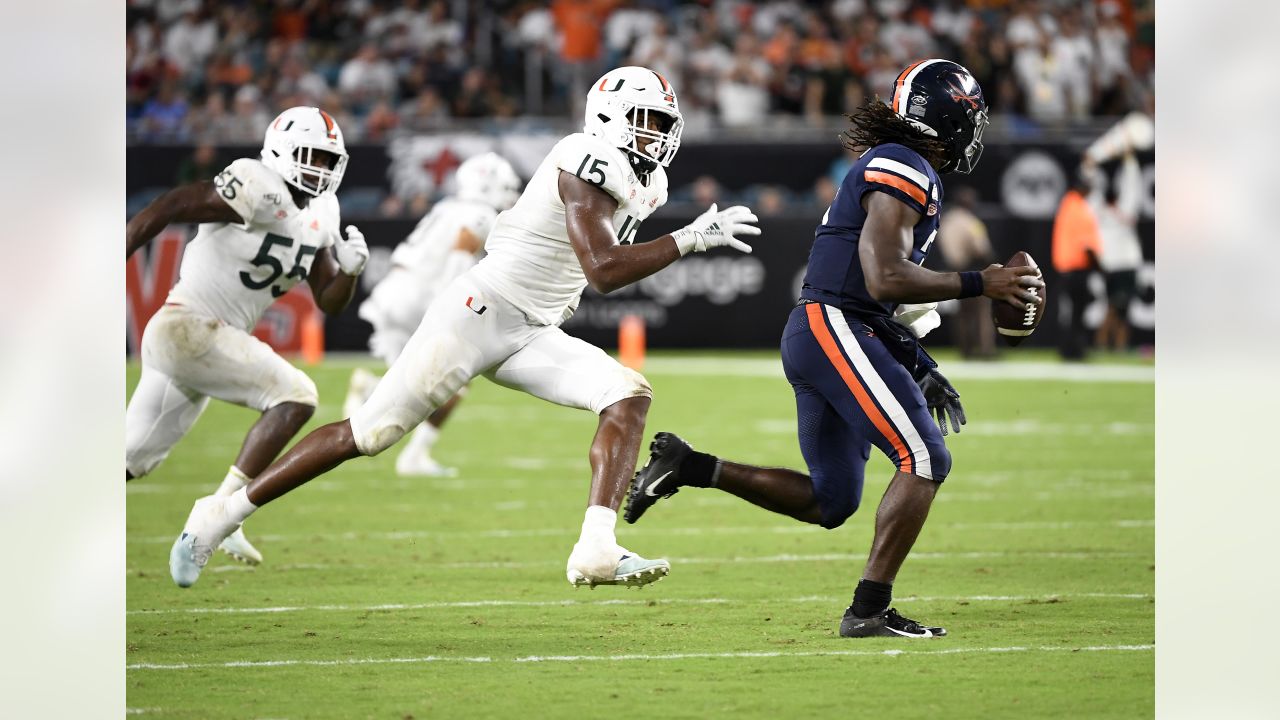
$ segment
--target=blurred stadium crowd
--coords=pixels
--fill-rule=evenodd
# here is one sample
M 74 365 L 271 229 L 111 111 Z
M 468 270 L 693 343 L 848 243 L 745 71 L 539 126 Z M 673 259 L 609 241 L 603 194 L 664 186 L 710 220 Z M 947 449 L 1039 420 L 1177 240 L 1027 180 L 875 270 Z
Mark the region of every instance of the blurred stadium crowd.
M 1054 127 L 1150 107 L 1154 75 L 1154 0 L 831 0 L 824 2 L 713 0 L 569 0 L 473 3 L 460 0 L 128 0 L 127 109 L 132 142 L 256 142 L 278 109 L 298 105 L 321 105 L 339 120 L 349 141 L 380 141 L 396 134 L 480 127 L 536 126 L 539 118 L 576 118 L 583 87 L 609 67 L 627 63 L 652 67 L 675 81 L 690 140 L 723 132 L 762 131 L 760 117 L 770 115 L 768 131 L 819 125 L 875 94 L 884 95 L 901 67 L 914 57 L 947 56 L 967 66 L 983 84 L 994 114 L 1013 127 Z

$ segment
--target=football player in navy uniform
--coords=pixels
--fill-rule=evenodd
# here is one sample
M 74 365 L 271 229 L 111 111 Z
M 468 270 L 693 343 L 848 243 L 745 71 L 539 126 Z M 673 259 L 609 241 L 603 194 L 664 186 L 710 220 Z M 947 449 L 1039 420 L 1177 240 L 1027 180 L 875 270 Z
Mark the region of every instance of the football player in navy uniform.
M 893 319 L 900 306 L 982 295 L 1021 308 L 1043 284 L 1034 268 L 991 266 L 982 271 L 937 273 L 920 267 L 937 235 L 943 191 L 938 173 L 969 173 L 980 157 L 988 110 L 980 86 L 966 69 L 950 60 L 930 59 L 911 64 L 897 76 L 890 105 L 874 98 L 849 116 L 853 126 L 841 138 L 846 147 L 862 154 L 849 171 L 816 232 L 799 303 L 791 313 L 780 342 L 784 371 L 796 395 L 799 444 L 810 473 L 738 464 L 696 451 L 673 433 L 659 433 L 651 445 L 651 458 L 631 483 L 625 519 L 633 523 L 659 499 L 676 493 L 682 487 L 718 488 L 769 510 L 830 529 L 840 526 L 859 507 L 866 463 L 873 444 L 898 468 L 877 510 L 874 539 L 864 572 L 839 628 L 841 636 L 939 637 L 947 631 L 908 620 L 890 608 L 893 581 L 923 526 L 936 492 L 950 470 L 951 456 L 943 441 L 948 419 L 956 432 L 965 421 L 958 395 L 919 345 L 914 330 Z

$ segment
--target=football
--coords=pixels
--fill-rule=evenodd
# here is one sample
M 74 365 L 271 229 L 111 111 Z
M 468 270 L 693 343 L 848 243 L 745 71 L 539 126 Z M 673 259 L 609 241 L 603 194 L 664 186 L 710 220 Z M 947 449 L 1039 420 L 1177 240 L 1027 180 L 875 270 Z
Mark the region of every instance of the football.
M 1003 301 L 993 301 L 993 319 L 998 333 L 1008 345 L 1016 346 L 1033 333 L 1045 314 L 1046 294 L 1044 289 L 1031 289 L 1039 298 L 1038 302 L 1029 304 L 1025 310 L 1020 310 Z M 1005 267 L 1015 267 L 1028 266 L 1039 269 L 1031 255 L 1023 251 L 1018 251 L 1005 263 Z

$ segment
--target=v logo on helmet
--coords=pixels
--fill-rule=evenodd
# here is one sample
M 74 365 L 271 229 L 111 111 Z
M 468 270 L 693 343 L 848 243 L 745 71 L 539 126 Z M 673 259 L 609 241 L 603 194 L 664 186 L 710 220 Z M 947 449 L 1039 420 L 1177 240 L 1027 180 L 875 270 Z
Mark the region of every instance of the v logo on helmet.
M 979 103 L 980 95 L 976 94 L 968 94 L 953 85 L 948 85 L 950 95 L 954 100 L 967 102 L 975 110 L 981 110 Z

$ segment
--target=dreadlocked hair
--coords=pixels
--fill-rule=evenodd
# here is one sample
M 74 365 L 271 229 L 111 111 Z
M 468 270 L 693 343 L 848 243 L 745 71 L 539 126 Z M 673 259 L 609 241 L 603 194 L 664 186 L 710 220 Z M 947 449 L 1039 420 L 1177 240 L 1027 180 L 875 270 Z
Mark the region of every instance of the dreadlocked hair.
M 846 115 L 852 125 L 840 134 L 840 140 L 846 149 L 856 152 L 861 152 L 881 144 L 894 143 L 903 145 L 918 153 L 935 168 L 942 166 L 948 155 L 948 148 L 942 141 L 926 135 L 905 121 L 877 96 L 867 100 L 851 114 Z

